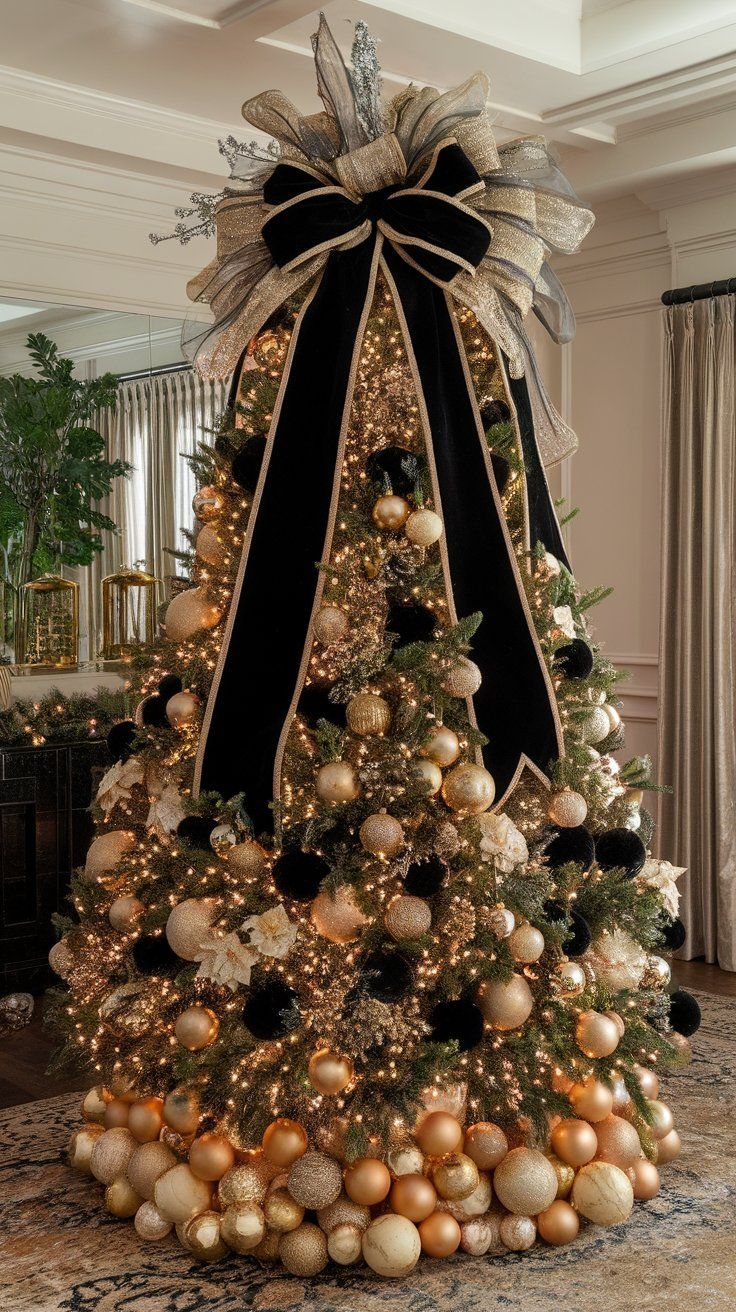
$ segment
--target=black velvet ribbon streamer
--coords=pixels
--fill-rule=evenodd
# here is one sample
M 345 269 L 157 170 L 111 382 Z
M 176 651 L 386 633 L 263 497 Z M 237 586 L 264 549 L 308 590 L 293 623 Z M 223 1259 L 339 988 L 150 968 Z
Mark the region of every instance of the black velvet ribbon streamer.
M 326 245 L 333 246 L 320 279 L 297 322 L 256 494 L 233 601 L 200 741 L 195 783 L 199 790 L 215 790 L 226 798 L 242 791 L 257 833 L 273 828 L 272 801 L 278 794 L 283 742 L 304 681 L 317 583 L 315 563 L 329 556 L 333 492 L 338 483 L 343 438 L 352 400 L 353 371 L 375 285 L 379 256 L 394 291 L 427 422 L 427 442 L 445 527 L 445 563 L 457 615 L 482 611 L 485 617 L 474 639 L 473 653 L 484 679 L 473 701 L 475 719 L 489 740 L 482 757 L 496 781 L 497 799 L 505 797 L 526 762 L 543 776 L 562 748 L 556 704 L 517 570 L 462 349 L 444 288 L 460 268 L 477 267 L 489 245 L 490 231 L 461 201 L 479 185 L 479 176 L 460 148 L 453 142 L 439 148 L 421 184 L 405 189 L 394 185 L 356 199 L 295 165 L 278 165 L 265 188 L 265 200 L 274 207 L 262 230 L 276 262 L 285 268 Z

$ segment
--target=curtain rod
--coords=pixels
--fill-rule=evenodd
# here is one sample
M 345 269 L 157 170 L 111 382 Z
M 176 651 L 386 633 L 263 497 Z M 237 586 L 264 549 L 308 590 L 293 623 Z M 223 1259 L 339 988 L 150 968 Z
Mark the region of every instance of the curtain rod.
M 678 305 L 698 300 L 702 300 L 729 294 L 736 293 L 736 277 L 666 291 L 661 295 L 661 302 L 666 306 Z
M 169 374 L 190 371 L 192 366 L 187 362 L 182 362 L 175 364 L 155 367 L 126 373 L 122 373 L 117 375 L 118 382 L 122 383 L 142 379 L 163 376 Z

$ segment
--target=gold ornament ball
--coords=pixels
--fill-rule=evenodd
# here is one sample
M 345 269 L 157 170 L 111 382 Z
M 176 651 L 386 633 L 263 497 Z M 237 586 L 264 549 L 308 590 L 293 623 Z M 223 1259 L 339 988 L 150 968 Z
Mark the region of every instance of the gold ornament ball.
M 378 498 L 374 505 L 372 512 L 373 521 L 379 528 L 390 531 L 395 531 L 403 527 L 410 515 L 410 506 L 404 498 L 391 494 L 387 494 Z
M 677 1131 L 673 1129 L 665 1136 L 656 1142 L 656 1159 L 657 1165 L 664 1165 L 674 1160 L 679 1156 L 681 1149 L 681 1142 L 680 1137 Z
M 649 1101 L 648 1107 L 650 1132 L 655 1140 L 662 1140 L 673 1131 L 674 1125 L 674 1119 L 671 1109 L 663 1102 L 655 1099 Z
M 412 763 L 412 772 L 416 778 L 422 781 L 426 787 L 428 795 L 434 796 L 441 790 L 443 779 L 442 772 L 437 764 L 427 758 L 421 758 Z
M 235 1161 L 235 1151 L 226 1137 L 214 1132 L 206 1132 L 192 1142 L 189 1152 L 189 1166 L 195 1176 L 202 1180 L 212 1182 L 220 1180 L 227 1170 L 233 1166 Z
M 453 765 L 460 755 L 460 742 L 456 732 L 443 725 L 436 725 L 429 733 L 423 746 L 420 750 L 420 755 L 428 759 L 439 767 L 445 768 Z
M 308 1144 L 307 1134 L 304 1129 L 298 1122 L 285 1118 L 279 1118 L 271 1123 L 264 1132 L 262 1143 L 264 1155 L 269 1163 L 282 1169 L 287 1169 L 306 1152 Z
M 477 1002 L 484 1017 L 496 1030 L 507 1031 L 519 1028 L 528 1019 L 533 1007 L 533 997 L 528 983 L 524 976 L 515 974 L 509 980 L 504 982 L 487 979 L 482 981 L 477 990 Z
M 135 1138 L 140 1144 L 158 1140 L 163 1126 L 163 1100 L 152 1096 L 147 1098 L 140 1099 L 129 1105 L 128 1127 Z
M 215 524 L 203 524 L 196 537 L 195 550 L 197 557 L 206 564 L 218 569 L 224 565 L 227 555 L 227 546 L 220 537 Z
M 430 906 L 421 898 L 411 895 L 399 895 L 389 905 L 384 916 L 384 926 L 388 933 L 397 941 L 416 939 L 427 933 L 431 927 L 432 915 Z
M 177 1019 L 174 1028 L 174 1033 L 178 1042 L 189 1051 L 195 1052 L 211 1045 L 216 1040 L 219 1029 L 219 1020 L 215 1013 L 209 1008 L 196 1004 L 186 1009 Z
M 634 1196 L 631 1181 L 623 1170 L 612 1163 L 601 1161 L 593 1161 L 580 1169 L 576 1175 L 572 1191 L 572 1203 L 578 1213 L 593 1223 L 604 1226 L 616 1225 L 628 1219 L 633 1208 Z
M 222 617 L 222 610 L 202 587 L 193 587 L 176 595 L 167 606 L 164 622 L 166 637 L 173 642 L 181 642 L 190 639 L 198 632 L 211 629 L 217 625 Z
M 431 1181 L 423 1174 L 408 1174 L 399 1177 L 392 1185 L 390 1196 L 390 1203 L 393 1211 L 415 1223 L 423 1221 L 435 1211 L 437 1203 L 437 1192 Z
M 378 812 L 367 817 L 360 826 L 359 836 L 364 849 L 374 855 L 390 858 L 396 855 L 403 845 L 405 840 L 404 831 L 401 823 L 389 814 L 382 812 Z
M 548 1153 L 548 1158 L 555 1172 L 557 1179 L 557 1198 L 567 1198 L 570 1193 L 575 1175 L 575 1169 L 552 1153 Z
M 103 1134 L 96 1138 L 90 1157 L 89 1163 L 91 1174 L 102 1183 L 107 1185 L 126 1173 L 127 1166 L 137 1146 L 136 1140 L 126 1127 L 106 1129 Z
M 104 1120 L 104 1113 L 109 1097 L 105 1097 L 105 1092 L 101 1086 L 95 1086 L 84 1095 L 81 1108 L 82 1113 L 86 1120 L 102 1124 Z
M 303 1222 L 305 1209 L 293 1199 L 286 1188 L 278 1187 L 270 1190 L 265 1200 L 263 1208 L 266 1226 L 280 1233 L 286 1233 L 298 1227 Z
M 106 1129 L 127 1126 L 129 1117 L 129 1103 L 121 1099 L 113 1098 L 107 1104 L 105 1110 L 103 1123 Z
M 655 1071 L 637 1064 L 634 1068 L 634 1073 L 640 1088 L 645 1097 L 651 1100 L 658 1099 L 660 1086 L 659 1079 Z
M 237 1203 L 248 1202 L 263 1203 L 270 1183 L 276 1173 L 275 1167 L 266 1159 L 253 1155 L 247 1160 L 238 1162 L 225 1173 L 218 1183 L 217 1192 L 221 1206 L 228 1207 Z
M 352 1082 L 355 1073 L 352 1060 L 328 1048 L 322 1048 L 311 1056 L 308 1067 L 308 1074 L 311 1085 L 319 1093 L 326 1096 L 334 1095 L 342 1091 Z
M 126 830 L 115 830 L 103 833 L 94 839 L 88 850 L 85 863 L 84 876 L 87 881 L 92 881 L 113 871 L 124 857 L 135 845 L 135 834 Z
M 192 508 L 197 519 L 204 524 L 211 522 L 220 514 L 224 507 L 225 503 L 223 495 L 217 488 L 210 485 L 205 485 L 197 490 L 193 497 Z
M 595 1129 L 585 1120 L 569 1118 L 560 1121 L 554 1128 L 551 1135 L 551 1146 L 556 1156 L 569 1165 L 577 1168 L 592 1160 L 596 1154 L 598 1143 Z
M 173 695 L 166 703 L 166 715 L 169 722 L 174 728 L 182 727 L 191 721 L 197 714 L 200 703 L 198 697 L 189 691 L 182 691 Z
M 319 934 L 330 942 L 342 944 L 350 943 L 358 938 L 361 930 L 367 922 L 367 918 L 354 901 L 354 895 L 350 886 L 341 886 L 334 893 L 325 891 L 318 893 L 311 906 L 311 917 L 313 925 Z
M 611 729 L 609 718 L 603 706 L 595 705 L 591 707 L 580 726 L 580 732 L 584 742 L 590 744 L 597 744 L 609 736 Z
M 619 1077 L 615 1077 L 612 1083 L 612 1094 L 613 1098 L 612 1111 L 616 1114 L 626 1115 L 630 1109 L 631 1103 L 631 1099 L 627 1088 L 624 1081 Z
M 507 939 L 515 929 L 516 919 L 513 912 L 503 907 L 486 908 L 486 919 L 488 927 L 497 939 Z
M 576 1028 L 576 1042 L 583 1053 L 591 1059 L 596 1059 L 610 1056 L 617 1048 L 620 1036 L 618 1028 L 612 1019 L 598 1012 L 591 1010 L 580 1014 Z
M 336 1200 L 342 1191 L 342 1172 L 338 1162 L 333 1158 L 317 1151 L 308 1151 L 291 1166 L 288 1179 L 288 1189 L 293 1198 L 307 1209 L 317 1209 L 325 1207 Z
M 447 1257 L 458 1249 L 461 1239 L 461 1229 L 459 1224 L 449 1213 L 436 1211 L 420 1223 L 418 1227 L 422 1251 L 431 1257 L 438 1258 Z
M 355 1202 L 345 1193 L 341 1193 L 335 1202 L 317 1211 L 317 1219 L 321 1228 L 328 1234 L 338 1226 L 347 1225 L 356 1228 L 361 1232 L 367 1228 L 371 1220 L 371 1214 L 368 1207 Z
M 551 801 L 548 813 L 552 822 L 562 828 L 575 827 L 583 824 L 587 815 L 587 804 L 581 794 L 569 789 L 565 789 L 559 793 L 554 795 Z
M 380 1159 L 364 1158 L 356 1161 L 345 1173 L 344 1183 L 347 1194 L 353 1201 L 364 1206 L 372 1206 L 384 1201 L 391 1187 L 391 1175 L 385 1164 Z
M 639 1157 L 629 1169 L 633 1187 L 634 1199 L 642 1201 L 651 1201 L 660 1191 L 660 1177 L 656 1166 L 644 1157 Z
M 418 1230 L 407 1218 L 391 1213 L 387 1213 L 375 1219 L 363 1234 L 362 1245 L 364 1259 L 370 1268 L 378 1274 L 388 1278 L 400 1278 L 409 1274 L 417 1264 L 421 1253 L 421 1242 Z
M 512 1213 L 527 1216 L 533 1216 L 547 1209 L 557 1197 L 558 1179 L 552 1164 L 544 1154 L 534 1148 L 518 1147 L 510 1150 L 495 1170 L 493 1180 L 495 1193 L 503 1206 Z
M 332 1261 L 340 1265 L 351 1265 L 360 1259 L 362 1252 L 362 1231 L 355 1226 L 347 1224 L 340 1224 L 327 1234 L 327 1244 L 328 1254 Z
M 568 1095 L 572 1107 L 576 1115 L 586 1121 L 594 1123 L 602 1121 L 611 1114 L 613 1107 L 613 1092 L 610 1088 L 591 1075 L 584 1082 L 575 1084 L 571 1088 Z
M 471 763 L 463 763 L 451 770 L 444 780 L 442 790 L 442 797 L 449 808 L 463 816 L 477 815 L 487 810 L 492 805 L 495 794 L 495 784 L 492 776 L 485 768 Z
M 500 1222 L 499 1231 L 501 1242 L 507 1250 L 516 1252 L 525 1251 L 532 1247 L 536 1239 L 537 1229 L 533 1216 L 519 1214 L 503 1216 Z
M 689 1064 L 692 1059 L 692 1048 L 688 1038 L 675 1031 L 671 1031 L 666 1036 L 669 1044 L 677 1051 L 679 1059 L 679 1064 L 683 1066 Z
M 69 1165 L 78 1172 L 92 1176 L 91 1163 L 92 1152 L 96 1142 L 104 1132 L 103 1126 L 97 1123 L 90 1122 L 81 1129 L 74 1132 L 70 1139 L 67 1151 Z
M 446 674 L 442 685 L 446 693 L 451 696 L 464 699 L 471 697 L 479 690 L 482 682 L 482 675 L 478 666 L 471 660 L 465 657 L 461 657 L 456 665 Z
M 428 509 L 420 509 L 411 513 L 406 521 L 405 532 L 406 536 L 413 544 L 426 549 L 440 540 L 444 530 L 444 525 L 439 515 Z
M 423 1152 L 432 1157 L 444 1157 L 456 1152 L 460 1149 L 463 1139 L 462 1127 L 455 1117 L 444 1111 L 435 1111 L 427 1114 L 420 1123 L 415 1133 L 416 1140 Z
M 279 1232 L 266 1230 L 263 1238 L 257 1246 L 250 1250 L 250 1255 L 255 1258 L 259 1263 L 264 1264 L 277 1263 L 279 1259 L 279 1247 L 282 1236 Z
M 128 1219 L 134 1216 L 144 1200 L 135 1191 L 126 1176 L 120 1176 L 105 1188 L 105 1204 L 106 1210 L 119 1219 Z
M 612 1021 L 616 1026 L 620 1037 L 623 1037 L 625 1030 L 625 1023 L 622 1018 L 617 1012 L 610 1010 L 601 1013 Z
M 576 996 L 583 992 L 586 986 L 586 976 L 583 967 L 573 961 L 565 961 L 558 964 L 555 970 L 555 984 L 557 992 L 562 996 Z
M 108 917 L 112 928 L 120 932 L 126 933 L 134 929 L 136 922 L 145 910 L 145 906 L 138 898 L 129 895 L 116 898 L 112 903 L 109 910 Z
M 481 1256 L 486 1254 L 499 1237 L 500 1220 L 492 1215 L 475 1218 L 461 1225 L 461 1239 L 460 1246 L 463 1251 L 473 1256 Z
M 434 1185 L 441 1198 L 449 1200 L 462 1200 L 473 1194 L 479 1183 L 479 1170 L 474 1160 L 463 1152 L 453 1154 L 443 1159 L 433 1170 L 432 1177 Z
M 545 948 L 545 941 L 542 933 L 536 928 L 527 922 L 523 922 L 516 927 L 508 938 L 508 944 L 511 954 L 517 962 L 524 964 L 532 964 L 539 960 Z
M 52 971 L 62 979 L 67 979 L 72 966 L 72 955 L 67 944 L 64 940 L 59 940 L 53 944 L 48 953 L 48 961 Z
M 492 1201 L 492 1188 L 491 1177 L 488 1172 L 481 1172 L 478 1184 L 471 1194 L 462 1199 L 452 1200 L 443 1200 L 438 1203 L 437 1210 L 447 1211 L 457 1219 L 461 1224 L 470 1219 L 484 1215 L 490 1208 Z
M 353 801 L 359 795 L 359 785 L 355 770 L 352 765 L 344 761 L 336 761 L 325 764 L 318 770 L 316 778 L 316 791 L 318 796 L 322 801 L 332 805 L 339 805 Z
M 558 1199 L 548 1208 L 537 1216 L 537 1223 L 538 1233 L 544 1241 L 553 1246 L 561 1246 L 572 1242 L 577 1236 L 579 1229 L 579 1220 L 575 1209 L 563 1200 Z
M 328 1261 L 327 1239 L 322 1230 L 316 1225 L 310 1222 L 303 1222 L 300 1226 L 282 1236 L 279 1245 L 279 1256 L 284 1267 L 291 1274 L 304 1277 L 314 1276 L 324 1269 Z
M 490 1122 L 479 1122 L 467 1128 L 463 1152 L 473 1160 L 480 1171 L 489 1171 L 495 1169 L 507 1154 L 509 1147 L 507 1137 L 500 1127 Z
M 177 1164 L 177 1159 L 173 1152 L 162 1141 L 152 1141 L 138 1146 L 129 1160 L 126 1173 L 129 1181 L 137 1193 L 145 1200 L 149 1201 L 153 1199 L 156 1181 Z
M 183 960 L 193 962 L 203 943 L 210 935 L 211 926 L 218 909 L 218 900 L 214 898 L 186 899 L 173 907 L 166 923 L 165 932 L 170 948 Z
M 424 1156 L 419 1146 L 401 1145 L 400 1147 L 389 1149 L 386 1160 L 394 1178 L 400 1177 L 407 1174 L 422 1174 L 424 1167 Z
M 165 1098 L 163 1110 L 164 1119 L 168 1127 L 182 1135 L 193 1135 L 199 1125 L 200 1115 L 200 1110 L 198 1101 L 195 1095 L 184 1089 L 178 1088 L 171 1091 Z
M 347 724 L 350 731 L 360 736 L 373 736 L 385 734 L 391 725 L 391 709 L 388 702 L 381 696 L 370 693 L 361 693 L 353 696 L 347 704 L 346 711 Z
M 227 852 L 227 861 L 230 872 L 246 880 L 259 878 L 265 870 L 267 862 L 267 853 L 259 844 L 251 840 L 247 840 L 230 847 Z
M 220 1260 L 227 1255 L 229 1249 L 221 1234 L 221 1214 L 213 1210 L 205 1210 L 192 1218 L 185 1226 L 184 1235 L 186 1246 L 198 1259 L 209 1262 Z
M 221 1215 L 221 1237 L 233 1251 L 240 1254 L 252 1252 L 263 1239 L 266 1230 L 264 1212 L 258 1204 L 252 1201 L 245 1201 L 229 1205 Z
M 606 1161 L 625 1169 L 631 1166 L 641 1153 L 641 1145 L 637 1129 L 627 1120 L 613 1114 L 596 1124 L 595 1128 L 598 1144 L 596 1156 L 599 1160 Z
M 211 1201 L 211 1188 L 206 1182 L 197 1178 L 186 1163 L 179 1163 L 158 1178 L 155 1182 L 153 1200 L 161 1215 L 166 1219 L 174 1223 L 186 1221 L 193 1215 L 209 1208 Z
M 348 618 L 346 613 L 336 606 L 326 605 L 317 612 L 313 624 L 314 634 L 318 641 L 326 646 L 339 642 L 346 634 L 348 627 Z
M 140 1205 L 134 1219 L 134 1226 L 139 1238 L 145 1241 L 158 1241 L 168 1236 L 173 1228 L 171 1222 L 167 1221 L 162 1217 L 151 1200 L 145 1200 Z

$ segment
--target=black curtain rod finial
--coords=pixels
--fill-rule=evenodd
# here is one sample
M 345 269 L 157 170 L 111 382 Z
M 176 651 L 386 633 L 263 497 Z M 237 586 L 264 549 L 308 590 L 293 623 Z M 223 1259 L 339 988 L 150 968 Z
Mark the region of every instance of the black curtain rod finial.
M 664 292 L 661 297 L 662 304 L 666 306 L 680 305 L 685 303 L 714 298 L 723 295 L 736 294 L 736 277 L 725 279 L 678 289 L 672 289 Z

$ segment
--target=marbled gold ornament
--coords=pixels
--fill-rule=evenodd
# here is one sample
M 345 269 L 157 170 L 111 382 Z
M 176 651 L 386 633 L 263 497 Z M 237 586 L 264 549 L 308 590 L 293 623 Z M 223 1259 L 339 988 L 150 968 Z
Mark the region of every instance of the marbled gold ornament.
M 427 758 L 420 758 L 412 763 L 412 773 L 426 785 L 427 792 L 430 796 L 434 796 L 441 790 L 443 779 L 442 772 L 437 764 Z
M 594 1161 L 580 1168 L 575 1178 L 572 1191 L 572 1203 L 577 1212 L 591 1222 L 604 1226 L 615 1225 L 627 1220 L 631 1213 L 634 1200 L 633 1187 L 626 1173 L 614 1164 L 602 1161 Z
M 362 1254 L 362 1231 L 355 1226 L 347 1224 L 340 1224 L 327 1234 L 327 1246 L 329 1258 L 339 1265 L 351 1265 L 358 1261 Z
M 445 768 L 453 765 L 460 755 L 460 742 L 456 733 L 445 725 L 435 725 L 429 732 L 426 740 L 420 751 L 420 755 L 428 759 L 439 767 Z
M 327 1206 L 338 1198 L 342 1190 L 343 1181 L 341 1168 L 334 1158 L 318 1151 L 308 1151 L 291 1166 L 288 1179 L 288 1189 L 293 1198 L 307 1209 L 319 1209 Z
M 438 1210 L 449 1211 L 461 1224 L 465 1221 L 474 1217 L 484 1215 L 490 1208 L 492 1201 L 492 1188 L 491 1177 L 488 1172 L 480 1172 L 477 1186 L 470 1194 L 461 1199 L 442 1200 L 438 1205 Z
M 317 795 L 322 801 L 331 805 L 341 805 L 354 800 L 359 794 L 359 783 L 354 767 L 347 761 L 332 761 L 322 766 L 317 772 L 315 784 Z
M 442 788 L 442 796 L 448 807 L 462 816 L 478 815 L 486 811 L 492 805 L 495 794 L 495 784 L 492 776 L 485 768 L 469 762 L 455 766 L 445 777 Z
M 72 1134 L 67 1150 L 67 1157 L 70 1167 L 83 1174 L 92 1175 L 91 1164 L 92 1152 L 96 1142 L 105 1131 L 102 1125 L 94 1122 L 90 1122 Z
M 156 1181 L 177 1164 L 177 1158 L 163 1141 L 153 1141 L 139 1145 L 132 1154 L 127 1166 L 127 1177 L 135 1191 L 147 1202 L 153 1199 Z
M 322 1230 L 316 1225 L 310 1222 L 304 1222 L 299 1226 L 282 1236 L 279 1245 L 279 1256 L 284 1267 L 290 1274 L 305 1277 L 314 1276 L 324 1269 L 328 1261 L 327 1239 Z
M 533 1216 L 549 1207 L 557 1196 L 558 1180 L 554 1169 L 548 1158 L 538 1150 L 526 1147 L 518 1147 L 511 1150 L 496 1168 L 493 1178 L 494 1190 L 501 1204 L 510 1212 L 524 1216 Z
M 555 967 L 554 984 L 554 989 L 561 997 L 572 997 L 577 996 L 585 990 L 586 984 L 586 976 L 585 971 L 579 963 L 574 961 L 562 961 Z
M 510 1251 L 518 1252 L 527 1250 L 532 1247 L 536 1239 L 537 1229 L 534 1217 L 527 1215 L 515 1214 L 502 1217 L 499 1226 L 500 1239 L 504 1247 Z
M 417 1264 L 421 1253 L 421 1242 L 418 1230 L 414 1224 L 406 1218 L 392 1213 L 387 1213 L 375 1219 L 363 1234 L 362 1243 L 363 1256 L 369 1267 L 379 1275 L 389 1278 L 400 1278 L 409 1274 Z
M 234 1252 L 241 1254 L 252 1252 L 263 1240 L 266 1230 L 264 1213 L 260 1205 L 253 1201 L 232 1202 L 222 1213 L 221 1224 L 221 1237 Z
M 392 816 L 384 812 L 378 812 L 367 816 L 360 827 L 359 834 L 361 843 L 365 850 L 376 856 L 391 858 L 397 854 L 403 845 L 405 840 L 404 830 L 400 822 Z
M 557 1198 L 567 1198 L 571 1190 L 575 1174 L 575 1168 L 564 1162 L 552 1153 L 548 1153 L 547 1156 L 555 1172 L 557 1179 Z
M 503 1031 L 516 1029 L 523 1025 L 530 1015 L 533 1007 L 533 997 L 527 981 L 523 975 L 515 974 L 507 981 L 483 980 L 477 990 L 478 1005 L 485 1019 L 496 1029 Z
M 104 1113 L 109 1097 L 105 1097 L 105 1092 L 102 1086 L 98 1085 L 90 1089 L 84 1096 L 81 1108 L 83 1117 L 88 1121 L 100 1124 L 104 1123 Z
M 479 1183 L 479 1172 L 475 1161 L 463 1152 L 450 1154 L 434 1167 L 432 1174 L 433 1183 L 441 1198 L 454 1201 L 465 1199 L 474 1192 Z
M 353 696 L 347 704 L 346 711 L 347 724 L 350 731 L 359 736 L 377 736 L 387 733 L 391 723 L 391 709 L 388 702 L 380 695 L 369 693 L 361 693 Z
M 305 1209 L 293 1199 L 285 1187 L 279 1187 L 269 1190 L 263 1206 L 264 1217 L 267 1227 L 280 1233 L 286 1233 L 297 1228 L 304 1219 Z
M 475 1218 L 462 1224 L 460 1246 L 463 1251 L 473 1256 L 483 1256 L 500 1243 L 500 1218 L 491 1213 L 485 1216 Z
M 346 1089 L 354 1078 L 355 1073 L 352 1061 L 343 1055 L 328 1048 L 321 1048 L 309 1059 L 308 1076 L 312 1087 L 319 1093 L 326 1096 L 334 1095 Z
M 384 915 L 384 925 L 388 933 L 397 941 L 417 939 L 427 933 L 431 927 L 432 915 L 430 906 L 421 898 L 411 895 L 399 895 L 389 904 Z
M 220 515 L 225 505 L 225 500 L 222 492 L 212 485 L 206 485 L 201 487 L 195 492 L 192 503 L 192 508 L 196 517 L 201 523 L 206 524 L 211 522 Z
M 394 1178 L 400 1177 L 406 1174 L 422 1174 L 424 1167 L 424 1154 L 418 1146 L 403 1144 L 397 1147 L 389 1149 L 386 1160 Z
M 552 822 L 562 828 L 576 827 L 583 824 L 587 815 L 587 803 L 582 795 L 573 790 L 566 788 L 552 797 L 548 813 Z
M 220 1260 L 227 1255 L 229 1249 L 221 1233 L 221 1216 L 219 1212 L 209 1209 L 194 1216 L 186 1224 L 184 1233 L 187 1247 L 196 1257 L 203 1261 L 212 1262 Z

